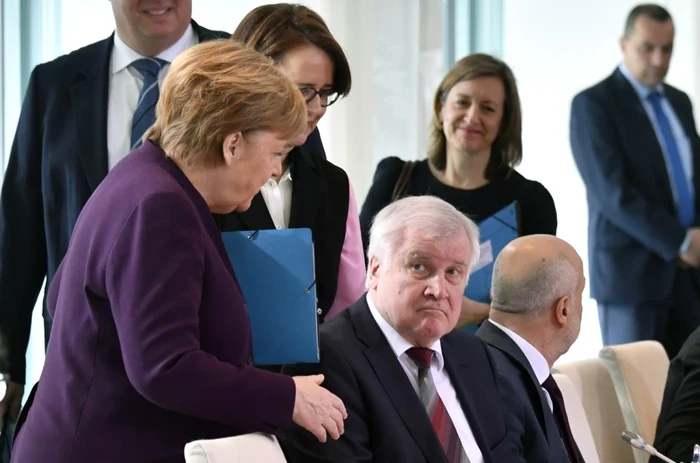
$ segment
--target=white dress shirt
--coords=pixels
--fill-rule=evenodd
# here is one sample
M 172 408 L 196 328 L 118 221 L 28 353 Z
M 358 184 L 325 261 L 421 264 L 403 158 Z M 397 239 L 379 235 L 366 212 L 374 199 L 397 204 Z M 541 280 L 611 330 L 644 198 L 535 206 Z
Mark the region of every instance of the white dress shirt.
M 286 171 L 283 173 L 278 183 L 274 178 L 269 179 L 266 184 L 262 185 L 261 191 L 264 201 L 272 219 L 276 229 L 285 229 L 289 227 L 290 214 L 292 197 L 292 178 L 289 166 Z
M 547 361 L 539 351 L 527 341 L 516 333 L 502 325 L 490 319 L 488 321 L 501 330 L 513 340 L 523 353 L 527 359 L 547 399 L 550 410 L 553 410 L 553 404 L 550 396 L 547 390 L 542 387 L 543 382 L 548 378 L 551 373 L 549 365 Z
M 111 60 L 109 86 L 107 129 L 108 166 L 110 170 L 125 156 L 130 152 L 132 118 L 138 103 L 138 99 L 143 83 L 143 79 L 140 73 L 131 66 L 133 62 L 144 57 L 124 43 L 115 32 Z M 160 71 L 158 78 L 160 88 L 172 62 L 179 54 L 197 43 L 198 39 L 191 24 L 180 39 L 172 46 L 155 57 L 168 61 Z
M 484 459 L 481 451 L 477 444 L 472 431 L 459 401 L 447 371 L 444 367 L 444 358 L 442 353 L 440 339 L 429 347 L 436 353 L 432 358 L 430 370 L 437 392 L 445 407 L 455 427 L 463 447 L 471 463 L 483 463 Z M 368 293 L 366 299 L 371 313 L 387 340 L 408 377 L 417 394 L 419 394 L 418 368 L 405 351 L 414 346 L 402 337 L 381 315 L 374 304 Z

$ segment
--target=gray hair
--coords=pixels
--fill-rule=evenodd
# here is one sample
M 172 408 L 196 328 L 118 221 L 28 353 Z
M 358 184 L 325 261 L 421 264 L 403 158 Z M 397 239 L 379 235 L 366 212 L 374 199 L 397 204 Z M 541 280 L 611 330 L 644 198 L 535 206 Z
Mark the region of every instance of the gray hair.
M 562 253 L 558 253 L 551 259 L 543 259 L 539 261 L 539 265 L 533 267 L 530 273 L 524 274 L 514 269 L 504 269 L 503 259 L 497 258 L 494 266 L 492 280 L 492 297 L 491 308 L 501 312 L 532 317 L 537 317 L 540 313 L 553 305 L 556 301 L 565 296 L 573 297 L 579 281 L 579 275 L 571 259 Z
M 470 219 L 450 204 L 436 197 L 430 196 L 413 196 L 400 199 L 383 208 L 375 217 L 371 226 L 368 253 L 368 258 L 374 257 L 382 263 L 387 262 L 387 258 L 395 254 L 408 228 L 421 231 L 431 240 L 443 240 L 457 235 L 462 231 L 466 233 L 471 246 L 471 260 L 469 264 L 471 270 L 478 261 L 480 252 L 478 226 Z

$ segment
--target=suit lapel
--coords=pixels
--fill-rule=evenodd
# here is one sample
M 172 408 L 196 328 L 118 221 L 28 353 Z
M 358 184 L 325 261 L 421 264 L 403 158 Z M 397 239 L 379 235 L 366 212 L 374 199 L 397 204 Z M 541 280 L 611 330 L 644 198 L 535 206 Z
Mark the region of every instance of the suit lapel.
M 358 338 L 362 342 L 367 346 L 364 353 L 379 381 L 385 390 L 401 420 L 428 462 L 445 462 L 444 453 L 420 400 L 387 340 L 371 314 L 365 298 L 364 297 L 350 308 L 350 316 Z
M 548 442 L 555 443 L 561 440 L 558 429 L 555 422 L 546 396 L 526 356 L 513 340 L 505 333 L 500 329 L 487 320 L 482 325 L 477 334 L 484 341 L 491 346 L 502 351 L 517 363 L 521 369 L 526 371 L 531 381 L 531 385 L 525 385 L 529 389 L 534 388 L 539 401 L 538 419 L 545 430 Z
M 301 148 L 296 148 L 289 155 L 293 156 L 292 175 L 292 197 L 290 215 L 289 228 L 313 228 L 316 223 L 322 199 L 327 192 L 324 192 L 322 181 L 316 165 L 309 152 Z
M 450 334 L 442 338 L 441 344 L 446 368 L 461 406 L 477 444 L 481 450 L 485 463 L 494 463 L 489 452 L 490 445 L 484 433 L 479 420 L 480 416 L 484 417 L 483 413 L 478 413 L 479 408 L 478 399 L 483 393 L 480 389 L 473 381 L 475 377 L 473 373 L 469 371 L 468 358 L 461 353 L 456 353 L 449 341 Z
M 107 123 L 107 116 L 108 94 L 111 53 L 113 45 L 113 36 L 101 42 L 99 47 L 95 49 L 94 55 L 86 59 L 77 80 L 70 88 L 70 95 L 73 112 L 72 114 L 79 157 L 85 171 L 91 191 L 94 191 L 107 174 L 108 168 Z
M 626 127 L 634 127 L 634 136 L 629 139 L 635 140 L 636 147 L 634 151 L 640 155 L 644 154 L 644 159 L 634 159 L 638 162 L 646 162 L 650 164 L 652 171 L 656 173 L 656 178 L 660 183 L 667 203 L 675 212 L 675 205 L 670 181 L 662 148 L 652 124 L 637 94 L 632 86 L 618 69 L 613 75 L 613 81 L 616 89 L 615 96 L 619 103 L 617 107 L 623 115 Z

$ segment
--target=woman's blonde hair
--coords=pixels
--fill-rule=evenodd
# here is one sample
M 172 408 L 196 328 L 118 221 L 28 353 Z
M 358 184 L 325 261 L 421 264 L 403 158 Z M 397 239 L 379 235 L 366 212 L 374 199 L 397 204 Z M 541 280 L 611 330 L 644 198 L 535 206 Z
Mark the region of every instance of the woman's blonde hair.
M 272 60 L 250 48 L 229 40 L 216 40 L 202 43 L 188 49 L 174 60 L 160 90 L 160 95 L 156 110 L 156 122 L 144 136 L 165 151 L 168 156 L 190 165 L 213 166 L 223 163 L 222 152 L 223 142 L 228 135 L 239 132 L 243 134 L 260 130 L 278 133 L 280 138 L 293 140 L 305 131 L 307 126 L 307 109 L 305 101 L 296 86 L 277 69 Z
M 435 168 L 441 171 L 445 171 L 447 160 L 447 145 L 444 133 L 441 112 L 450 91 L 457 83 L 483 77 L 496 77 L 503 83 L 505 94 L 503 113 L 500 130 L 492 146 L 490 157 L 485 174 L 487 179 L 493 179 L 495 175 L 509 171 L 521 162 L 522 156 L 522 141 L 521 137 L 522 123 L 520 101 L 514 74 L 506 63 L 492 56 L 485 54 L 471 54 L 457 61 L 443 79 L 438 88 L 434 97 L 432 122 L 430 128 L 430 137 L 428 151 L 428 158 Z

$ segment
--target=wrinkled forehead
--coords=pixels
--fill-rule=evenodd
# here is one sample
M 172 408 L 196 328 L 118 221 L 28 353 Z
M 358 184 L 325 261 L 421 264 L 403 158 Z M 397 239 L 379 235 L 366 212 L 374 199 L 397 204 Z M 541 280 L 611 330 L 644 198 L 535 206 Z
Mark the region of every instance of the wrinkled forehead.
M 430 261 L 450 265 L 457 265 L 468 266 L 471 258 L 472 248 L 465 231 L 448 236 L 431 236 L 425 233 L 407 233 L 397 251 L 396 256 L 403 261 Z

